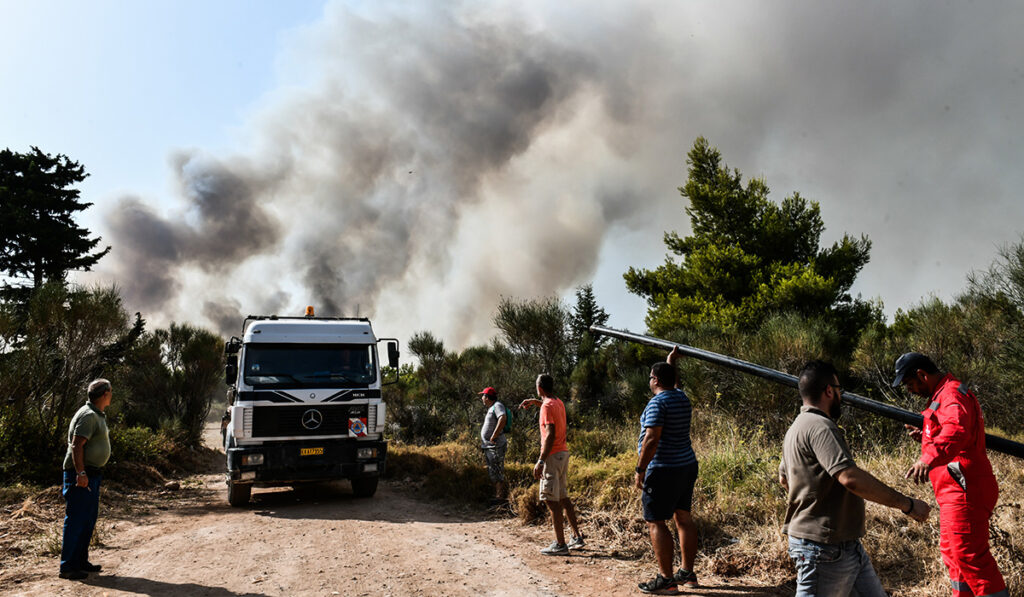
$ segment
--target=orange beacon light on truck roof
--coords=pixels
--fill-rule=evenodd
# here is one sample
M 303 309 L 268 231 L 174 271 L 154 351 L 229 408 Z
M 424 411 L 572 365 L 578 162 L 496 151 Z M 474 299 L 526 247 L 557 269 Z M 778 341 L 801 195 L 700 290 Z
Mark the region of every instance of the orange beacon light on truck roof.
M 314 317 L 314 307 L 312 306 L 307 306 L 305 310 L 305 316 L 308 317 Z

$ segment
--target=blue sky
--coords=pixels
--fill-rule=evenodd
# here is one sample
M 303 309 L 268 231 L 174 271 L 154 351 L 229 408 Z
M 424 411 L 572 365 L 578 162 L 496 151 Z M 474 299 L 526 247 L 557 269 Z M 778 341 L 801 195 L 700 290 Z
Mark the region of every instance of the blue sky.
M 250 2 L 235 0 L 208 2 L 190 0 L 170 2 L 23 2 L 3 0 L 0 24 L 0 89 L 4 90 L 4 108 L 0 113 L 0 144 L 21 152 L 33 144 L 50 153 L 63 153 L 84 164 L 91 175 L 81 187 L 84 196 L 99 205 L 123 193 L 162 195 L 167 193 L 169 152 L 176 149 L 196 147 L 215 152 L 232 150 L 239 140 L 239 128 L 265 95 L 281 85 L 280 61 L 289 33 L 320 18 L 324 4 L 318 1 Z M 94 227 L 100 212 L 94 209 L 84 215 L 83 222 Z

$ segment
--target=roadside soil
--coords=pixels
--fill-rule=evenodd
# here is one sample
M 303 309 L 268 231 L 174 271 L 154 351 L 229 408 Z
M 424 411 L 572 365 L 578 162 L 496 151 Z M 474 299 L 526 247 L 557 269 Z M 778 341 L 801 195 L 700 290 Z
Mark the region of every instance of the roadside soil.
M 135 595 L 237 597 L 265 596 L 490 595 L 637 595 L 636 583 L 653 574 L 653 562 L 632 560 L 592 542 L 567 557 L 544 557 L 537 551 L 552 540 L 549 526 L 524 527 L 505 513 L 486 512 L 422 500 L 398 483 L 382 483 L 373 499 L 354 498 L 346 482 L 302 488 L 255 489 L 250 507 L 239 509 L 228 507 L 223 476 L 215 470 L 180 481 L 180 488 L 113 494 L 105 490 L 98 533 L 101 545 L 91 550 L 91 561 L 103 565 L 103 571 L 80 583 L 57 578 L 61 502 L 56 487 L 35 500 L 46 504 L 53 521 L 30 520 L 37 529 L 32 540 L 6 546 L 0 566 L 0 595 L 37 596 L 131 596 Z M 695 595 L 751 597 L 793 594 L 792 586 L 764 586 L 755 579 L 713 577 L 701 573 L 702 588 L 684 592 Z M 0 512 L 0 540 L 14 522 L 27 518 L 23 512 Z M 208 443 L 215 446 L 219 437 L 213 431 Z

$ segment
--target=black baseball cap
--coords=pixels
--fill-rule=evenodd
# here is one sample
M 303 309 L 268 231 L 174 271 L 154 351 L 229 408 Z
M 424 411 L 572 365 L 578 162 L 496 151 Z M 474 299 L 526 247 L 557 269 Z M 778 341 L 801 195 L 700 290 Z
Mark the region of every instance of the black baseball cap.
M 902 355 L 895 361 L 895 367 L 896 377 L 892 383 L 892 387 L 899 387 L 906 375 L 909 374 L 913 375 L 917 370 L 922 369 L 928 372 L 932 372 L 937 371 L 937 368 L 932 360 L 928 357 L 920 353 L 914 352 L 910 352 Z

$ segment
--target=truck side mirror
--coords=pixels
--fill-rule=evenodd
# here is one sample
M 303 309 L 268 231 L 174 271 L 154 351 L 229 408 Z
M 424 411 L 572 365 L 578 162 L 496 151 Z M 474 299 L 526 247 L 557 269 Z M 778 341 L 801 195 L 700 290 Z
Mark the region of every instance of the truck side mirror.
M 388 350 L 389 366 L 392 368 L 397 370 L 399 367 L 399 345 L 397 341 L 389 341 L 387 344 Z
M 237 379 L 238 371 L 238 359 L 236 355 L 231 355 L 226 358 L 225 371 L 225 383 L 228 385 L 233 385 Z

